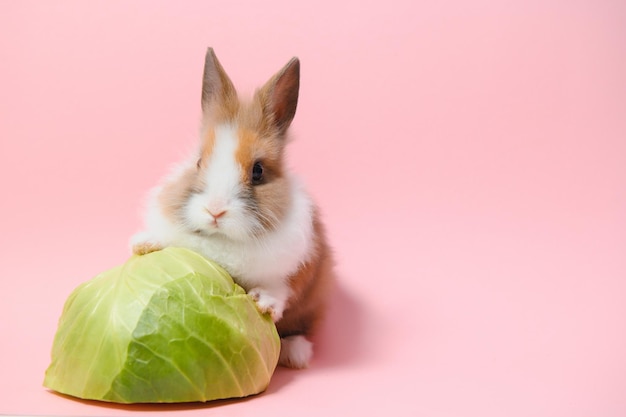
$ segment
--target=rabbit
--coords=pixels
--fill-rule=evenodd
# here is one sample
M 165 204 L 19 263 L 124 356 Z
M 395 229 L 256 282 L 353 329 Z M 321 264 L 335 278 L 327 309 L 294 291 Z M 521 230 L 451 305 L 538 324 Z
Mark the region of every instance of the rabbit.
M 140 255 L 172 246 L 189 248 L 222 265 L 253 299 L 261 313 L 269 313 L 276 324 L 281 340 L 280 365 L 293 368 L 304 368 L 309 366 L 313 353 L 311 338 L 323 317 L 335 281 L 332 256 L 317 207 L 301 183 L 284 165 L 284 148 L 289 139 L 288 129 L 295 115 L 299 92 L 300 62 L 295 56 L 247 101 L 241 101 L 231 81 L 211 48 L 207 49 L 205 60 L 201 101 L 202 117 L 199 148 L 150 192 L 144 216 L 145 228 L 130 239 L 133 253 Z

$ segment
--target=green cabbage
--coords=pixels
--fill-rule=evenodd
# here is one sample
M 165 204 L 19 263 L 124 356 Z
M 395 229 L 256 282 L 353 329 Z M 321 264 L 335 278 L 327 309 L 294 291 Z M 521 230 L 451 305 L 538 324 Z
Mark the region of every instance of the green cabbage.
M 52 348 L 52 361 L 45 375 L 44 386 L 61 393 L 81 398 L 123 403 L 156 402 L 192 402 L 246 396 L 259 393 L 266 389 L 278 361 L 280 342 L 276 328 L 269 316 L 259 313 L 253 300 L 232 279 L 225 270 L 192 251 L 179 248 L 169 248 L 142 256 L 133 256 L 124 264 L 101 274 L 76 288 L 66 301 Z

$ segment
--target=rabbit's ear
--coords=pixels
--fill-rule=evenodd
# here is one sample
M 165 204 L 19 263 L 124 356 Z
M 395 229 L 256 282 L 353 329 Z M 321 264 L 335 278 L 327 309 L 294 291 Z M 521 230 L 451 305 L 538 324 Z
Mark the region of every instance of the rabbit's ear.
M 263 106 L 264 116 L 268 119 L 269 123 L 274 125 L 282 135 L 291 123 L 295 115 L 299 92 L 300 63 L 298 58 L 294 57 L 257 92 Z
M 214 52 L 213 48 L 209 47 L 206 53 L 203 77 L 202 94 L 202 108 L 204 113 L 215 105 L 221 106 L 228 102 L 232 101 L 236 96 L 236 91 L 231 81 L 218 60 Z

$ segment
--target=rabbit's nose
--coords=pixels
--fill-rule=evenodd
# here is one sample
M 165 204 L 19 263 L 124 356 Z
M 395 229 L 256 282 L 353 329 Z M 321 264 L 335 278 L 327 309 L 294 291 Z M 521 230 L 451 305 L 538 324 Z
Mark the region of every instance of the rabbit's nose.
M 217 219 L 221 217 L 225 214 L 226 214 L 226 210 L 218 210 L 210 211 L 212 210 L 207 210 L 210 215 L 215 219 Z

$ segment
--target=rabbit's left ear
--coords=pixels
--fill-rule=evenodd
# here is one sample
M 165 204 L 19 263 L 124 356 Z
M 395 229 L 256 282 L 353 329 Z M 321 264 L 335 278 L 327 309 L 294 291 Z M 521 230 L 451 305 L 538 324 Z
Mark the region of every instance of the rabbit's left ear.
M 218 60 L 214 52 L 213 48 L 208 48 L 206 53 L 203 77 L 202 94 L 202 108 L 205 112 L 215 104 L 219 106 L 231 101 L 237 94 L 232 82 Z
M 259 97 L 263 106 L 264 115 L 272 125 L 276 127 L 281 134 L 284 134 L 294 118 L 296 111 L 299 92 L 300 64 L 298 57 L 294 57 L 256 93 Z

